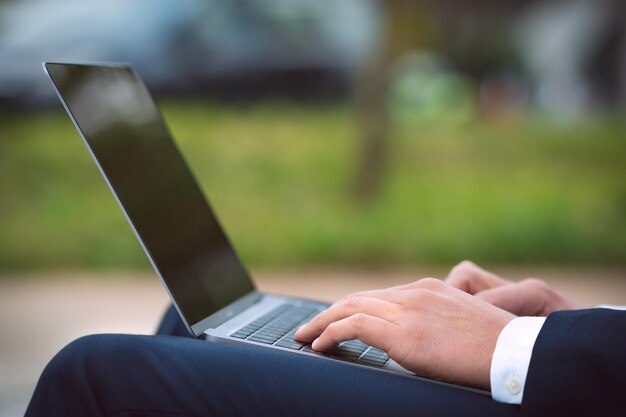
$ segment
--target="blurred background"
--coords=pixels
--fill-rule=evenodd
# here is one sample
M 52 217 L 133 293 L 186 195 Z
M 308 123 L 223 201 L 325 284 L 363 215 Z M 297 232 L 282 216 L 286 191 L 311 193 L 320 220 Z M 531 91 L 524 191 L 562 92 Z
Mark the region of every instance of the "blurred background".
M 469 258 L 513 279 L 537 275 L 589 306 L 602 302 L 626 304 L 626 4 L 621 0 L 458 0 L 454 1 L 362 0 L 139 0 L 131 2 L 116 0 L 0 0 L 0 332 L 0 416 L 21 414 L 44 365 L 57 350 L 76 336 L 101 331 L 146 333 L 152 331 L 168 301 L 145 256 L 41 69 L 41 61 L 128 62 L 135 67 L 159 102 L 166 121 L 238 251 L 263 289 L 332 300 L 353 289 L 382 287 L 428 275 L 444 278 L 450 267 Z

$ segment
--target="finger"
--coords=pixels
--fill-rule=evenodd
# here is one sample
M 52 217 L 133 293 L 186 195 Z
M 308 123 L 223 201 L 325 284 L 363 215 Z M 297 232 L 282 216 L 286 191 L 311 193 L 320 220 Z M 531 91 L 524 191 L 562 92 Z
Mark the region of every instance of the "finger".
M 350 316 L 361 313 L 382 318 L 387 321 L 394 322 L 399 314 L 400 305 L 383 299 L 368 297 L 350 297 L 336 303 L 313 318 L 310 322 L 299 328 L 294 337 L 298 340 L 305 341 L 311 341 L 320 335 L 331 323 L 336 322 Z
M 531 281 L 526 280 L 516 283 L 497 287 L 481 291 L 475 294 L 475 296 L 498 307 L 518 316 L 533 316 L 542 314 L 546 295 L 541 292 Z
M 317 351 L 326 351 L 334 346 L 338 343 L 349 340 L 358 339 L 367 344 L 388 352 L 392 343 L 397 343 L 398 326 L 381 318 L 359 313 L 335 322 L 328 326 L 316 340 L 312 344 L 313 349 Z
M 497 275 L 483 269 L 472 262 L 468 261 L 463 261 L 454 267 L 450 272 L 445 282 L 450 285 L 470 294 L 474 294 L 484 290 L 501 286 L 508 283 L 507 281 Z

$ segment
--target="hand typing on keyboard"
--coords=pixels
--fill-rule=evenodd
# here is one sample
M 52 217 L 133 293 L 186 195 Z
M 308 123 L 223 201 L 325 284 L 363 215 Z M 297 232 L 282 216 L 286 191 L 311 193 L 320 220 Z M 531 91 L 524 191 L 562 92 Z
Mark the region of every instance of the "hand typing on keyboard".
M 334 349 L 337 344 L 349 340 L 358 339 L 384 352 L 401 365 L 419 375 L 465 385 L 488 389 L 490 364 L 498 336 L 506 324 L 516 316 L 436 279 L 426 278 L 410 284 L 386 289 L 355 293 L 339 301 L 313 318 L 295 332 L 295 339 L 302 342 L 311 342 L 314 350 L 324 352 Z
M 311 307 L 283 304 L 231 334 L 233 337 L 294 350 L 312 351 L 310 344 L 301 343 L 295 340 L 294 336 L 299 324 L 306 322 L 315 316 L 319 309 Z M 383 367 L 389 358 L 387 354 L 358 340 L 351 340 L 340 343 L 328 350 L 328 355 L 337 359 L 377 367 Z

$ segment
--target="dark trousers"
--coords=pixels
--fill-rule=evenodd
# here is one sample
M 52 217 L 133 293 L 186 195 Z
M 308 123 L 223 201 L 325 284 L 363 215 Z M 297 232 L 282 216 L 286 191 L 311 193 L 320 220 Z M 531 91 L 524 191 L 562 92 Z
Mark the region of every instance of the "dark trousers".
M 223 345 L 190 338 L 176 312 L 169 308 L 156 336 L 112 335 L 96 335 L 83 337 L 71 343 L 57 354 L 43 371 L 27 411 L 26 416 L 256 416 L 446 416 L 514 416 L 519 414 L 519 407 L 497 403 L 488 396 L 391 374 L 376 372 L 333 361 L 242 345 Z

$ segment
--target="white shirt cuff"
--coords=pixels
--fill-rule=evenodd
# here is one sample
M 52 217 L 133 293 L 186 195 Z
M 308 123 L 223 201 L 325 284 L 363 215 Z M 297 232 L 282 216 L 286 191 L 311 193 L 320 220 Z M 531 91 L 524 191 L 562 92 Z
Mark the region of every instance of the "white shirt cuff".
M 604 305 L 599 305 L 595 308 L 602 308 L 616 310 L 621 310 L 626 311 L 626 306 L 609 305 L 605 305 L 603 304 Z
M 538 335 L 546 319 L 545 317 L 517 317 L 508 323 L 499 335 L 492 359 L 490 377 L 492 398 L 496 401 L 511 404 L 521 404 L 527 375 L 533 348 Z

